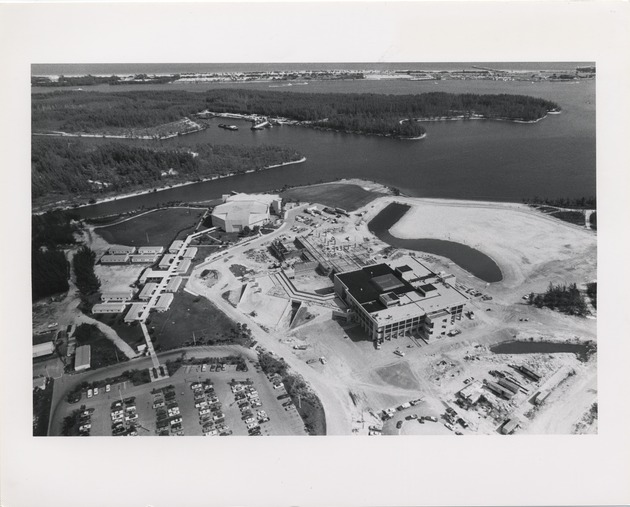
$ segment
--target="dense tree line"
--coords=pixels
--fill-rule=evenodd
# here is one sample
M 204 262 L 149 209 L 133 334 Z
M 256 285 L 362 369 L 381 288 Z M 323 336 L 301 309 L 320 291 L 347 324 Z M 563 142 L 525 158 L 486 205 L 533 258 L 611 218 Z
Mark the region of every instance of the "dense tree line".
M 369 128 L 381 121 L 387 121 L 391 132 L 396 128 L 392 123 L 407 118 L 426 118 L 480 115 L 486 118 L 498 118 L 517 119 L 527 121 L 539 119 L 546 115 L 550 110 L 559 109 L 558 105 L 552 102 L 528 96 L 501 94 L 497 95 L 455 94 L 435 92 L 412 95 L 354 94 L 328 93 L 288 93 L 264 91 L 220 89 L 207 92 L 206 97 L 207 108 L 211 111 L 224 112 L 254 113 L 272 116 L 281 116 L 302 121 L 314 121 L 323 126 L 340 125 L 344 128 L 349 124 L 358 128 Z
M 597 282 L 587 283 L 587 294 L 594 308 L 597 308 Z
M 73 234 L 77 229 L 73 221 L 77 216 L 70 212 L 57 210 L 38 215 L 32 215 L 32 244 L 36 247 L 46 246 L 47 247 L 54 247 L 58 245 L 70 245 L 76 242 Z
M 75 254 L 73 258 L 73 267 L 77 286 L 83 300 L 84 299 L 100 290 L 100 281 L 94 272 L 94 268 L 96 257 L 95 253 L 87 246 L 82 246 Z
M 32 215 L 31 273 L 32 297 L 33 301 L 67 291 L 69 287 L 68 282 L 68 264 L 64 252 L 58 248 L 62 245 L 71 245 L 75 243 L 74 233 L 77 227 L 72 222 L 74 215 L 60 210 L 39 215 Z
M 467 94 L 453 94 L 438 92 L 409 95 L 318 93 L 294 93 L 237 89 L 217 89 L 202 93 L 179 91 L 152 91 L 109 93 L 65 91 L 32 95 L 32 131 L 57 130 L 69 132 L 95 132 L 109 128 L 129 128 L 150 127 L 178 120 L 204 110 L 287 117 L 294 120 L 312 122 L 314 126 L 338 130 L 408 137 L 414 137 L 424 133 L 424 127 L 409 121 L 401 124 L 400 120 L 412 118 L 463 117 L 481 116 L 486 118 L 530 121 L 542 118 L 551 110 L 559 110 L 559 106 L 553 102 L 528 96 L 501 94 L 489 95 Z
M 193 146 L 189 149 L 179 148 L 169 148 L 161 146 L 116 143 L 94 144 L 78 139 L 49 138 L 32 137 L 32 199 L 45 199 L 52 201 L 78 193 L 88 194 L 111 193 L 152 187 L 263 168 L 267 166 L 300 159 L 301 155 L 294 150 L 268 145 L 257 146 L 205 145 Z
M 539 197 L 537 196 L 533 198 L 523 199 L 523 203 L 531 205 L 542 205 L 560 207 L 582 209 L 596 209 L 596 197 L 594 196 L 586 197 L 584 196 L 576 198 L 559 198 Z
M 68 282 L 68 264 L 64 252 L 56 249 L 38 248 L 33 247 L 31 261 L 32 300 L 35 301 L 41 298 L 68 291 L 69 287 Z
M 539 308 L 546 307 L 571 315 L 585 316 L 589 313 L 584 298 L 575 284 L 565 285 L 553 285 L 551 282 L 546 292 L 542 294 L 531 293 L 528 302 L 533 305 Z

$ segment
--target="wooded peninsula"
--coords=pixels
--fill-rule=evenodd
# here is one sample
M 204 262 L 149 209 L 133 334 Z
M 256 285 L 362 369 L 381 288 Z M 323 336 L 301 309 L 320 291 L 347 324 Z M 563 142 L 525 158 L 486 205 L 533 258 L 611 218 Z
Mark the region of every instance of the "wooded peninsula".
M 348 94 L 334 93 L 295 93 L 233 89 L 217 89 L 201 93 L 181 91 L 151 91 L 110 93 L 70 91 L 32 95 L 32 132 L 60 131 L 68 133 L 99 133 L 112 128 L 146 128 L 194 116 L 201 112 L 252 114 L 290 119 L 312 127 L 330 129 L 336 131 L 381 135 L 402 138 L 417 138 L 425 134 L 425 128 L 416 120 L 466 118 L 500 119 L 512 121 L 533 122 L 545 117 L 549 112 L 560 112 L 560 107 L 551 101 L 522 95 L 497 94 L 493 95 L 455 94 L 436 92 L 411 95 L 388 95 L 365 93 Z
M 301 154 L 293 150 L 270 145 L 250 146 L 200 144 L 183 148 L 167 147 L 148 142 L 136 142 L 132 145 L 116 142 L 94 143 L 76 138 L 32 137 L 32 197 L 34 205 L 54 202 L 71 197 L 96 198 L 138 189 L 143 189 L 262 169 L 269 166 L 303 159 Z

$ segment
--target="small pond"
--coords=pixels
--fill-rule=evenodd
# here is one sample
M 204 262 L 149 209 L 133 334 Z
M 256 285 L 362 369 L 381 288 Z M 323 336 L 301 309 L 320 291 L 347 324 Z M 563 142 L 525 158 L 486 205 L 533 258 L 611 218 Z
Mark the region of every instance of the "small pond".
M 574 353 L 580 361 L 587 361 L 589 356 L 595 350 L 595 346 L 590 343 L 567 343 L 543 341 L 511 341 L 504 342 L 494 346 L 489 350 L 496 354 L 539 354 Z

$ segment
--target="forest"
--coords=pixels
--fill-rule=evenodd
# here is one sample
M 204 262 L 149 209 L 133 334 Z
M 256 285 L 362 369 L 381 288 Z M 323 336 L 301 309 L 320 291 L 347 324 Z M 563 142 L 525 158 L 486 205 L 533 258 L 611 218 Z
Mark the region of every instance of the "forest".
M 553 285 L 551 282 L 546 292 L 542 294 L 537 294 L 531 293 L 528 300 L 529 304 L 533 305 L 539 308 L 547 307 L 553 310 L 556 310 L 569 315 L 586 316 L 589 312 L 583 296 L 575 284 L 565 285 Z
M 62 245 L 70 245 L 76 243 L 73 234 L 77 227 L 72 223 L 73 215 L 62 211 L 55 211 L 44 214 L 32 216 L 32 249 L 31 253 L 32 275 L 32 301 L 63 292 L 69 289 L 68 280 L 69 266 L 63 251 L 58 248 Z
M 33 136 L 32 141 L 32 197 L 34 202 L 52 202 L 78 194 L 93 196 L 159 186 L 258 169 L 285 162 L 298 160 L 303 157 L 293 150 L 268 145 L 256 146 L 212 145 L 202 144 L 181 149 L 169 148 L 160 145 L 145 143 L 127 144 L 112 142 L 94 144 L 80 139 L 48 138 Z
M 416 122 L 400 120 L 415 118 L 469 117 L 475 115 L 490 119 L 533 121 L 544 117 L 549 111 L 561 109 L 558 105 L 549 101 L 528 96 L 503 94 L 494 95 L 458 94 L 435 92 L 411 95 L 391 95 L 364 93 L 349 94 L 333 93 L 294 93 L 237 89 L 218 89 L 200 93 L 177 91 L 152 91 L 111 93 L 66 91 L 32 95 L 32 127 L 34 132 L 55 130 L 67 132 L 98 132 L 103 129 L 151 127 L 194 115 L 204 110 L 283 117 L 307 123 L 314 127 L 398 137 L 417 137 L 425 133 L 425 128 Z

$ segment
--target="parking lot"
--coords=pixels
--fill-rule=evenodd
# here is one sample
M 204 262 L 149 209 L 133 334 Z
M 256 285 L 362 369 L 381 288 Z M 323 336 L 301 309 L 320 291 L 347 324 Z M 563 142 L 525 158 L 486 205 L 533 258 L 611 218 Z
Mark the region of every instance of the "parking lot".
M 283 387 L 276 381 L 276 386 L 261 372 L 254 370 L 246 372 L 236 372 L 234 364 L 217 368 L 214 364 L 184 365 L 172 377 L 153 383 L 135 387 L 129 382 L 111 385 L 108 391 L 101 389 L 89 398 L 83 397 L 80 403 L 71 406 L 74 410 L 85 404 L 83 421 L 90 426 L 82 430 L 86 435 L 97 436 L 127 435 L 132 436 L 189 436 L 306 435 L 304 424 Z

